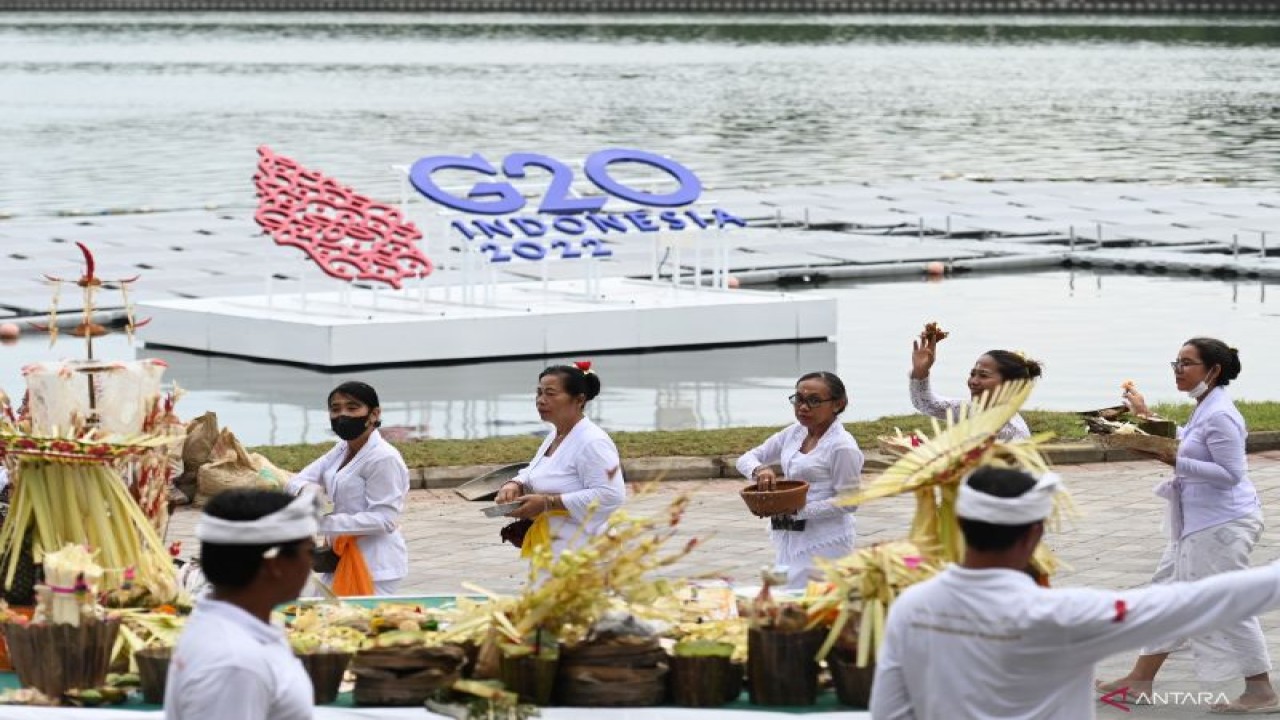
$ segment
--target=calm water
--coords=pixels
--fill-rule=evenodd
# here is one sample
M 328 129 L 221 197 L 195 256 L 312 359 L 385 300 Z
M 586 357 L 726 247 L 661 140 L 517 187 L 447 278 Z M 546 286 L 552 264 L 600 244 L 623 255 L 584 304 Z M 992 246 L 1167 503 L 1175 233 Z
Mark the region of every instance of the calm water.
M 962 396 L 966 374 L 976 356 L 993 347 L 1020 349 L 1046 363 L 1046 374 L 1030 406 L 1076 411 L 1115 404 L 1122 381 L 1132 378 L 1154 400 L 1179 400 L 1168 365 L 1183 340 L 1195 334 L 1214 334 L 1240 347 L 1244 372 L 1231 388 L 1236 397 L 1275 400 L 1280 381 L 1279 285 L 1054 271 L 1034 274 L 974 276 L 934 283 L 895 283 L 832 285 L 816 290 L 839 298 L 839 342 L 594 357 L 605 391 L 592 406 L 593 417 L 610 430 L 701 428 L 781 424 L 791 417 L 785 400 L 800 373 L 834 368 L 846 382 L 854 400 L 847 417 L 858 419 L 911 412 L 906 385 L 911 340 L 924 320 L 939 320 L 953 335 L 942 346 L 934 374 L 937 392 Z M 191 392 L 179 407 L 184 418 L 209 409 L 248 443 L 283 443 L 331 439 L 323 401 L 330 387 L 354 376 L 374 384 L 383 398 L 385 423 L 399 433 L 435 437 L 474 437 L 543 432 L 532 404 L 537 374 L 547 363 L 537 360 L 448 367 L 386 369 L 360 373 L 326 373 L 169 351 L 136 350 L 119 338 L 105 342 L 106 357 L 156 356 L 170 362 L 169 377 Z M 0 386 L 16 395 L 21 365 L 36 359 L 81 352 L 74 340 L 62 340 L 51 354 L 46 343 L 30 338 L 0 349 Z
M 256 145 L 267 143 L 368 192 L 397 197 L 395 166 L 428 154 L 541 152 L 572 162 L 608 145 L 642 147 L 679 158 L 710 184 L 723 186 L 938 177 L 953 174 L 1032 178 L 1105 178 L 1158 183 L 1187 179 L 1270 185 L 1280 182 L 1280 19 L 803 17 L 668 17 L 212 15 L 8 15 L 0 15 L 0 209 L 34 216 L 69 209 L 250 205 Z M 1156 399 L 1176 399 L 1166 362 L 1193 333 L 1217 334 L 1241 346 L 1246 368 L 1237 395 L 1273 399 L 1280 380 L 1276 290 L 1257 283 L 1054 273 L 950 279 L 942 283 L 838 284 L 817 290 L 840 298 L 838 342 L 598 358 L 606 393 L 593 405 L 597 419 L 612 430 L 780 424 L 790 416 L 784 401 L 797 374 L 819 368 L 836 368 L 853 391 L 852 419 L 909 411 L 905 384 L 910 340 L 924 320 L 937 319 L 952 332 L 936 369 L 938 391 L 959 394 L 973 357 L 994 345 L 1025 350 L 1048 365 L 1033 405 L 1068 410 L 1111 404 L 1123 379 L 1134 379 Z M 539 431 L 531 393 L 541 360 L 464 367 L 384 370 L 362 374 L 387 398 L 386 420 L 406 434 L 463 438 Z M 325 391 L 346 376 L 162 351 L 174 379 L 189 390 L 184 415 L 212 408 L 250 444 L 327 439 Z M 15 391 L 23 363 L 80 350 L 30 339 L 0 349 L 0 386 Z M 149 354 L 115 338 L 102 345 L 110 358 Z
M 1280 181 L 1280 19 L 1024 18 L 642 16 L 619 18 L 435 15 L 4 15 L 0 23 L 0 210 L 33 215 L 67 209 L 168 208 L 251 203 L 254 148 L 264 142 L 367 191 L 395 197 L 393 166 L 427 154 L 532 151 L 575 162 L 601 147 L 629 144 L 680 158 L 713 185 L 964 175 L 1035 178 L 1216 179 L 1244 184 Z

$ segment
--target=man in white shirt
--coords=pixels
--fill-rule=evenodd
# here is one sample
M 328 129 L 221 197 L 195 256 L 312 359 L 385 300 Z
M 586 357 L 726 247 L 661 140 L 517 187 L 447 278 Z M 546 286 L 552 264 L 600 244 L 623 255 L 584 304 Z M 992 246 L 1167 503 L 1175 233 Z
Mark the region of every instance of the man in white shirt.
M 905 591 L 890 609 L 884 641 L 878 655 L 870 709 L 875 720 L 999 718 L 1005 719 L 1078 720 L 1095 717 L 1094 665 L 1109 655 L 1175 636 L 1192 634 L 1244 618 L 1280 604 L 1280 565 L 1222 574 L 1191 583 L 1177 583 L 1126 591 L 1041 588 L 1023 571 L 1040 541 L 1060 481 L 1052 472 L 1038 479 L 1016 470 L 984 466 L 972 474 L 961 488 L 955 508 L 967 546 L 964 561 Z
M 319 506 L 313 493 L 305 492 L 296 498 L 275 491 L 237 490 L 218 495 L 208 503 L 195 533 L 201 541 L 201 564 L 213 591 L 198 602 L 175 647 L 167 679 L 164 707 L 166 720 L 209 720 L 217 717 L 240 720 L 310 720 L 314 710 L 312 682 L 291 649 L 282 630 L 270 624 L 269 614 L 276 605 L 296 599 L 311 576 L 313 538 L 318 529 Z

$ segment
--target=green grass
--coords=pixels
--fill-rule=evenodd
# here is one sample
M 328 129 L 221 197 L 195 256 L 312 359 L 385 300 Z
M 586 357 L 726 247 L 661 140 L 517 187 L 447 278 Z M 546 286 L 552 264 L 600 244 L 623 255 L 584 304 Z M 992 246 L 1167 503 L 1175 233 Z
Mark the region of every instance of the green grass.
M 623 458 L 674 456 L 712 456 L 740 454 L 758 444 L 781 426 L 677 431 L 619 432 L 611 434 Z M 409 467 L 438 467 L 460 465 L 511 463 L 526 461 L 536 452 L 541 440 L 531 435 L 473 440 L 427 440 L 396 443 Z M 929 417 L 914 414 L 883 417 L 875 420 L 853 422 L 845 424 L 863 448 L 874 448 L 879 435 L 892 434 L 896 426 L 904 431 L 930 428 Z M 1052 431 L 1060 441 L 1080 440 L 1086 435 L 1084 426 L 1077 413 L 1031 410 L 1022 413 L 1033 432 Z M 331 442 L 251 448 L 284 469 L 296 471 L 331 448 Z M 1237 405 L 1251 430 L 1280 430 L 1280 402 L 1260 402 L 1238 401 Z M 1187 421 L 1192 405 L 1188 404 L 1160 404 L 1153 409 L 1161 415 L 1181 423 Z

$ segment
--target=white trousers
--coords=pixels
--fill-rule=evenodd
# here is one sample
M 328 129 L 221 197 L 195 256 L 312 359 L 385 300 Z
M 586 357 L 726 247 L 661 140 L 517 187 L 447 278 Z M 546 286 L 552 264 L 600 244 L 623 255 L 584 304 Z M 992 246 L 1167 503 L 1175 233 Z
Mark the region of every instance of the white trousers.
M 1259 512 L 1194 532 L 1179 540 L 1170 541 L 1151 580 L 1152 584 L 1198 580 L 1213 575 L 1250 567 L 1249 556 L 1264 528 L 1263 516 Z M 1220 682 L 1247 677 L 1270 671 L 1272 667 L 1264 635 L 1257 617 L 1251 617 L 1190 638 L 1171 638 L 1165 642 L 1142 648 L 1141 655 L 1169 653 L 1187 641 L 1191 646 L 1198 679 L 1207 682 Z
M 788 567 L 787 588 L 802 590 L 806 588 L 810 579 L 821 580 L 821 571 L 817 569 L 813 561 L 817 557 L 832 559 L 842 558 L 852 553 L 852 548 L 840 543 L 823 545 L 808 551 L 796 553 L 786 553 L 778 548 L 775 554 L 776 564 Z

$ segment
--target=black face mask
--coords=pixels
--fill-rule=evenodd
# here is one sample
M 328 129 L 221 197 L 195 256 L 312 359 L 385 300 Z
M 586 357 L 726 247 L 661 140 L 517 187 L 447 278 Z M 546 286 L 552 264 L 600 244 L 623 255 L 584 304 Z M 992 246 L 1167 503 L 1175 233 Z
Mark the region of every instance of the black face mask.
M 331 417 L 331 428 L 336 435 L 343 440 L 350 441 L 360 437 L 367 429 L 370 416 L 365 415 L 356 417 L 348 416 L 343 416 Z

